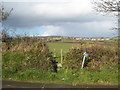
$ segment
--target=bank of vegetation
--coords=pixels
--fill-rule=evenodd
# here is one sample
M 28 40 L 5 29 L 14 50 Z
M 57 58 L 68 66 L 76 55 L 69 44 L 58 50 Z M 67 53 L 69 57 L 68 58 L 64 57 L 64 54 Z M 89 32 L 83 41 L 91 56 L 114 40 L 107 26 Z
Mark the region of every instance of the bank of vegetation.
M 56 42 L 52 43 L 53 42 L 47 43 L 46 41 L 39 38 L 33 37 L 29 37 L 25 36 L 27 37 L 14 37 L 16 38 L 7 37 L 2 39 L 2 70 L 2 78 L 5 79 L 15 80 L 34 81 L 52 83 L 64 83 L 76 85 L 79 84 L 106 84 L 117 85 L 118 83 L 118 56 L 117 41 L 108 41 L 102 42 L 102 45 L 100 42 L 94 43 L 96 42 L 92 42 L 92 44 L 86 42 L 85 44 L 81 45 L 71 43 L 67 44 L 67 43 Z M 59 51 L 58 49 L 59 49 L 63 48 L 64 53 L 64 57 L 61 69 L 56 66 L 56 63 L 60 61 L 59 59 L 56 60 L 53 56 L 54 52 L 52 51 L 55 49 Z M 86 57 L 85 64 L 83 69 L 81 69 L 81 66 L 83 58 L 83 53 L 86 52 L 90 55 Z M 66 50 L 65 47 L 66 47 L 68 48 Z M 59 56 L 59 52 L 57 55 Z M 112 43 L 115 42 L 114 44 Z

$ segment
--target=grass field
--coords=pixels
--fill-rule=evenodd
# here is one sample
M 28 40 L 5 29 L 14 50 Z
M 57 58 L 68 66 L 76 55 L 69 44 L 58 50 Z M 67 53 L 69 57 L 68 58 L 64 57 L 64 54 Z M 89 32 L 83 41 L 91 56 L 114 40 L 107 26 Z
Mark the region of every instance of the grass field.
M 69 43 L 55 42 L 52 42 L 48 43 L 48 44 L 50 51 L 54 52 L 54 48 L 55 49 L 56 55 L 59 56 L 60 55 L 60 51 L 62 48 L 63 52 L 63 56 L 70 48 L 75 47 L 80 47 L 81 46 L 78 42 L 77 44 L 75 43 Z
M 81 43 L 74 43 L 73 41 L 70 40 L 68 41 L 66 40 L 65 42 L 66 42 L 65 44 L 64 42 L 48 42 L 48 45 L 51 52 L 53 52 L 54 53 L 55 52 L 57 56 L 60 56 L 60 51 L 61 49 L 63 50 L 63 55 L 65 55 L 65 54 L 69 49 L 73 47 L 81 47 L 81 46 L 87 46 L 92 44 L 99 44 L 99 45 L 103 45 L 108 47 L 112 47 L 112 48 L 117 47 L 117 41 L 114 40 L 105 41 L 105 42 L 99 42 L 99 41 L 81 41 L 85 43 L 83 45 L 81 45 Z M 73 43 L 69 43 L 69 42 L 73 42 Z M 55 51 L 54 51 L 55 48 Z M 79 41 L 80 42 L 80 41 Z M 68 43 L 67 43 L 68 42 Z
M 115 48 L 115 45 L 118 45 L 114 43 L 116 43 L 116 42 L 112 40 L 110 41 L 102 42 L 88 41 L 81 41 L 85 43 L 82 45 L 80 44 L 82 43 L 72 43 L 73 42 L 69 40 L 68 42 L 67 40 L 64 42 L 48 42 L 48 46 L 51 52 L 53 52 L 53 56 L 54 54 L 57 58 L 58 57 L 61 55 L 61 48 L 62 50 L 63 56 L 65 56 L 68 50 L 72 48 L 72 47 L 76 47 L 87 46 L 91 45 L 97 43 L 95 44 L 101 45 L 105 47 Z M 61 59 L 59 58 L 55 59 L 58 61 Z M 69 43 L 70 41 L 71 43 Z M 113 43 L 113 47 L 112 45 Z
M 78 43 L 70 43 L 56 42 L 51 42 L 49 43 L 48 44 L 49 48 L 52 53 L 53 51 L 53 57 L 55 54 L 56 57 L 60 57 L 61 53 L 61 49 L 62 49 L 62 53 L 64 57 L 65 56 L 68 50 L 73 47 L 80 47 L 82 45 Z M 56 58 L 56 61 L 60 61 L 60 58 Z

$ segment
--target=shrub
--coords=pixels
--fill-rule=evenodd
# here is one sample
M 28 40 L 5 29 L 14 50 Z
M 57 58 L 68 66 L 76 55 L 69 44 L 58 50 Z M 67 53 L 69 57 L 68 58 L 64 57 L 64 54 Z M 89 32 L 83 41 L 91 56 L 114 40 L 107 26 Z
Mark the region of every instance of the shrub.
M 115 48 L 104 47 L 102 46 L 97 45 L 95 46 L 77 47 L 73 48 L 68 51 L 65 59 L 66 59 L 65 63 L 65 67 L 67 67 L 71 69 L 80 69 L 82 64 L 83 57 L 83 53 L 86 52 L 89 54 L 89 57 L 86 58 L 85 63 L 85 67 L 89 70 L 96 71 L 100 71 L 102 66 L 104 65 L 102 64 L 106 64 L 111 63 L 117 64 L 118 59 L 117 54 L 117 52 Z
M 21 70 L 25 68 L 22 66 L 25 66 L 21 63 L 23 62 L 25 57 L 24 56 L 23 54 L 19 53 L 15 53 L 8 51 L 2 54 L 3 57 L 2 58 L 2 67 L 4 72 L 5 69 L 5 71 L 9 70 L 9 72 L 14 73 L 16 73 Z M 4 74 L 5 73 L 3 73 L 3 74 Z
M 53 67 L 51 63 L 53 62 L 51 62 L 52 58 L 52 54 L 49 50 L 47 44 L 44 42 L 41 41 L 37 42 L 33 44 L 31 42 L 30 46 L 27 45 L 26 48 L 25 49 L 24 43 L 22 47 L 22 43 L 21 45 L 22 49 L 21 47 L 20 50 L 12 51 L 10 50 L 3 53 L 3 69 L 7 69 L 6 70 L 8 69 L 12 71 L 17 72 L 23 69 L 25 70 L 26 69 L 34 69 L 45 70 L 49 70 L 53 69 Z M 27 48 L 28 49 L 27 51 L 26 49 Z M 27 47 L 28 47 L 30 48 L 28 48 Z
M 34 45 L 36 47 L 32 47 L 30 50 L 30 51 L 25 52 L 28 54 L 26 54 L 27 62 L 28 67 L 36 69 L 47 70 L 51 70 L 52 68 L 51 62 L 52 64 L 51 60 L 54 59 L 52 57 L 52 53 L 50 52 L 49 51 L 48 47 L 45 43 L 41 42 L 38 43 Z
M 65 63 L 65 67 L 67 67 L 71 69 L 79 69 L 81 66 L 83 56 L 83 52 L 82 54 L 83 50 L 79 48 L 73 48 L 69 50 L 66 55 L 65 59 L 66 59 Z

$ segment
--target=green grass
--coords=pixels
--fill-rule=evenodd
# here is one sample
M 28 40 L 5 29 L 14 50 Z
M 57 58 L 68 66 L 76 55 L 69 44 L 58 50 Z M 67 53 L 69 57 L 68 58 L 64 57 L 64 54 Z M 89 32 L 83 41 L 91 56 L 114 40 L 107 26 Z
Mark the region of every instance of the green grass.
M 24 60 L 27 60 L 27 56 L 26 58 L 23 53 L 18 52 L 14 52 L 9 51 L 5 52 L 3 54 L 2 60 L 3 58 L 3 64 L 5 65 L 2 71 L 3 74 L 2 77 L 4 79 L 20 80 L 27 81 L 41 82 L 54 83 L 61 83 L 77 85 L 80 84 L 97 84 L 106 85 L 104 84 L 117 85 L 118 83 L 118 66 L 116 66 L 113 64 L 107 64 L 103 66 L 101 71 L 100 72 L 88 71 L 86 68 L 82 69 L 74 70 L 76 69 L 66 69 L 63 67 L 59 69 L 58 73 L 57 73 L 50 71 L 43 71 L 39 69 L 31 69 L 23 67 L 21 67 L 26 61 Z M 67 51 L 72 47 L 80 47 L 81 45 L 77 43 L 71 43 L 53 42 L 48 43 L 48 44 L 50 51 L 54 52 L 54 49 L 56 49 L 56 56 L 60 56 L 60 50 L 63 49 L 63 55 L 65 56 Z M 88 41 L 85 45 L 90 45 Z M 6 68 L 6 65 L 9 65 L 9 68 Z M 58 62 L 60 59 L 59 57 Z M 64 80 L 61 79 L 65 78 L 64 79 Z
M 66 40 L 66 41 L 64 41 L 64 42 L 62 41 L 62 42 L 50 42 L 48 44 L 50 51 L 54 52 L 54 49 L 55 49 L 56 55 L 58 55 L 59 56 L 60 54 L 60 50 L 63 49 L 63 55 L 65 55 L 65 54 L 71 47 L 80 47 L 81 45 L 80 43 L 64 43 L 64 42 L 74 42 L 72 40 Z M 111 47 L 112 46 L 112 48 L 117 47 L 118 43 L 117 41 L 114 41 L 114 40 L 108 40 L 108 41 L 101 42 L 101 41 L 78 41 L 78 42 L 84 42 L 84 44 L 82 46 L 87 46 L 91 44 L 99 44 L 99 45 L 107 46 L 108 47 L 108 46 Z M 77 42 L 77 41 L 76 42 Z
M 118 83 L 118 75 L 115 69 L 117 68 L 111 69 L 108 70 L 109 66 L 105 66 L 104 70 L 100 72 L 90 72 L 85 69 L 76 70 L 64 69 L 65 68 L 60 69 L 58 73 L 56 73 L 48 71 L 46 72 L 38 70 L 33 70 L 35 69 L 20 71 L 16 73 L 10 73 L 9 70 L 5 71 L 3 71 L 3 76 L 4 74 L 4 72 L 9 72 L 8 76 L 6 78 L 4 77 L 2 78 L 7 79 L 17 80 L 30 81 L 39 82 L 54 83 L 62 83 L 75 85 L 84 84 L 99 84 L 103 85 L 107 84 L 112 85 L 117 85 Z M 64 79 L 64 80 L 61 79 L 65 78 Z M 111 71 L 112 70 L 114 71 Z
M 80 44 L 73 43 L 69 43 L 55 42 L 50 42 L 52 43 L 48 43 L 49 48 L 52 53 L 53 51 L 53 55 L 54 55 L 58 57 L 61 55 L 61 50 L 62 48 L 62 52 L 63 56 L 65 56 L 67 51 L 71 48 L 74 47 L 80 46 Z M 56 61 L 60 61 L 60 59 L 61 58 L 56 58 Z M 55 50 L 54 51 L 54 49 L 55 49 Z
M 82 46 L 78 43 L 69 43 L 55 42 L 51 42 L 49 43 L 48 44 L 49 48 L 52 53 L 53 51 L 53 56 L 55 54 L 57 57 L 61 55 L 61 48 L 63 51 L 63 56 L 65 56 L 67 51 L 71 48 L 74 47 L 78 47 Z M 60 59 L 61 58 L 56 59 L 59 61 Z M 55 52 L 54 50 L 55 48 Z

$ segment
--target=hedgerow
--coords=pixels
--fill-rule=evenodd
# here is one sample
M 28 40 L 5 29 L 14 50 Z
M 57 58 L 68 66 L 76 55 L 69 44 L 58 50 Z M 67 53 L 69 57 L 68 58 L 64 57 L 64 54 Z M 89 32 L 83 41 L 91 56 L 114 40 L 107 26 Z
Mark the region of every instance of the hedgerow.
M 86 68 L 91 71 L 100 71 L 104 63 L 105 64 L 109 64 L 107 63 L 116 64 L 117 66 L 118 62 L 118 57 L 117 53 L 118 55 L 117 49 L 113 48 L 106 47 L 104 46 L 96 45 L 96 46 L 80 47 L 71 48 L 67 53 L 66 56 L 65 60 L 66 60 L 64 64 L 66 68 L 73 69 L 80 69 L 82 64 L 83 57 L 83 53 L 86 52 L 89 54 L 89 57 L 86 57 L 85 64 L 84 63 L 84 68 Z
M 9 50 L 5 52 L 4 51 L 2 56 L 3 66 L 3 70 L 8 70 L 8 69 L 12 71 L 13 72 L 19 72 L 21 70 L 34 69 L 45 70 L 49 71 L 54 69 L 51 63 L 52 63 L 52 54 L 49 50 L 47 44 L 44 42 L 40 41 L 38 42 L 33 44 L 29 46 L 29 45 L 26 45 L 26 48 L 24 44 L 23 42 L 23 47 L 22 45 L 22 43 L 20 47 L 22 47 L 19 51 L 19 48 L 18 50 L 16 49 L 17 50 L 12 50 L 12 48 Z M 27 49 L 27 50 L 25 49 L 29 47 L 29 49 Z

